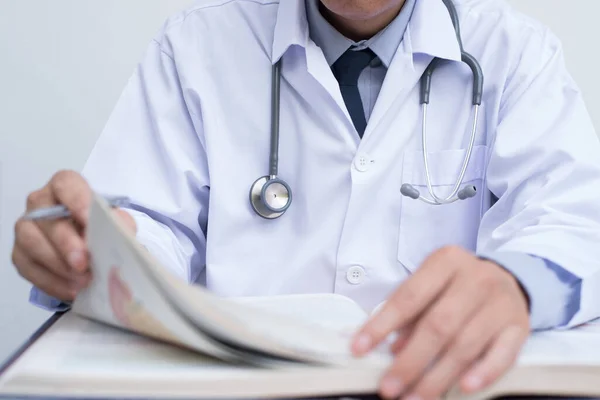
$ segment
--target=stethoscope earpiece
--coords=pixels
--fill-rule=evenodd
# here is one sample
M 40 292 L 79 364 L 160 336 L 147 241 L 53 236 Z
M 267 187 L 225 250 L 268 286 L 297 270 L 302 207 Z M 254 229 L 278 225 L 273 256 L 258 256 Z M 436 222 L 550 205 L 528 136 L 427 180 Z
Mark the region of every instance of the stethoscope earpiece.
M 458 192 L 457 196 L 459 200 L 464 200 L 475 197 L 477 193 L 477 188 L 473 185 L 468 185 Z
M 475 197 L 477 193 L 477 188 L 473 185 L 468 185 L 462 188 L 454 197 L 450 197 L 445 199 L 440 199 L 436 197 L 432 200 L 422 197 L 420 193 L 413 185 L 409 184 L 403 184 L 401 188 L 401 194 L 412 199 L 417 200 L 421 200 L 427 204 L 436 205 L 440 205 L 449 204 L 455 202 L 459 200 L 466 200 Z
M 401 188 L 401 194 L 405 196 L 416 200 L 420 198 L 420 192 L 416 189 L 410 184 L 403 184 Z

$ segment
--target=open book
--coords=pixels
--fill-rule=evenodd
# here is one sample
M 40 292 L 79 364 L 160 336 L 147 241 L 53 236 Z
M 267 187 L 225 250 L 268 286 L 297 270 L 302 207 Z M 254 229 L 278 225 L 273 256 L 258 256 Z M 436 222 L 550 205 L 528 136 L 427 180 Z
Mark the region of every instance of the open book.
M 331 294 L 234 299 L 218 297 L 202 287 L 188 284 L 174 277 L 151 256 L 121 224 L 101 198 L 95 198 L 91 209 L 87 238 L 92 259 L 93 279 L 91 286 L 79 295 L 70 312 L 64 315 L 0 374 L 0 397 L 119 398 L 193 398 L 198 399 L 287 398 L 371 395 L 376 393 L 380 379 L 393 358 L 386 342 L 367 357 L 357 358 L 350 353 L 350 341 L 353 333 L 369 316 L 350 299 Z M 491 388 L 470 398 L 488 398 L 506 395 L 528 395 L 600 396 L 600 330 L 591 325 L 577 330 L 534 334 L 526 345 L 516 366 Z M 457 389 L 447 393 L 450 398 L 466 398 Z

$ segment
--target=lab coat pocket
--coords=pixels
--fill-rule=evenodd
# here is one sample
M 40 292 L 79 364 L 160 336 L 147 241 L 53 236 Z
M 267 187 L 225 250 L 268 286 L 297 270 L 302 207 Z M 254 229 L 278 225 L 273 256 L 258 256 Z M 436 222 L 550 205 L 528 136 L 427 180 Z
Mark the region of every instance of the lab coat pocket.
M 474 146 L 470 162 L 465 173 L 462 188 L 466 185 L 475 185 L 477 192 L 475 196 L 466 200 L 459 200 L 451 204 L 439 205 L 431 205 L 422 201 L 402 196 L 399 231 L 398 259 L 409 271 L 414 272 L 429 254 L 442 247 L 450 245 L 457 245 L 470 250 L 475 250 L 478 229 L 481 217 L 484 178 L 487 155 L 487 146 Z M 428 153 L 428 164 L 432 188 L 437 197 L 445 198 L 452 192 L 460 173 L 467 149 L 458 149 Z M 406 153 L 403 163 L 402 183 L 412 184 L 423 197 L 431 198 L 427 185 L 422 151 L 411 151 Z

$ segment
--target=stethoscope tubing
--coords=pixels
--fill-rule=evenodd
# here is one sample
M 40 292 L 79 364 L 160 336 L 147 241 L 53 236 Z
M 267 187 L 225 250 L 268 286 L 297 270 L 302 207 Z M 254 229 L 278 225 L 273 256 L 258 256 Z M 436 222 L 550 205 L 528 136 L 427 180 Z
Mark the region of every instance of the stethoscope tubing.
M 459 200 L 465 200 L 475 196 L 477 189 L 473 186 L 467 186 L 461 189 L 472 154 L 476 137 L 480 108 L 483 96 L 484 75 L 480 65 L 475 57 L 464 51 L 460 30 L 460 25 L 457 11 L 451 0 L 442 0 L 448 10 L 455 30 L 461 53 L 461 61 L 470 67 L 473 78 L 473 88 L 472 101 L 474 114 L 469 144 L 459 175 L 451 193 L 443 198 L 436 195 L 432 185 L 428 159 L 427 140 L 427 113 L 432 85 L 433 73 L 444 61 L 438 58 L 434 58 L 421 77 L 420 86 L 420 102 L 422 106 L 422 144 L 427 188 L 431 198 L 424 198 L 412 184 L 403 184 L 401 190 L 402 195 L 433 205 L 449 204 Z M 280 218 L 289 208 L 292 201 L 292 189 L 285 181 L 278 177 L 280 129 L 280 113 L 282 60 L 280 59 L 272 67 L 271 134 L 269 164 L 269 175 L 257 179 L 252 186 L 250 192 L 250 201 L 253 209 L 260 216 L 267 219 Z M 278 205 L 283 198 L 283 205 Z

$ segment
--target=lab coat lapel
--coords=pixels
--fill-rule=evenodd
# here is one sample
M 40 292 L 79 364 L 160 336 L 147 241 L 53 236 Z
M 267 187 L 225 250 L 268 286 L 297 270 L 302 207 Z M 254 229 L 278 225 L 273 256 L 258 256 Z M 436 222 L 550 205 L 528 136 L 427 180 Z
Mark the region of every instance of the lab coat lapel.
M 314 114 L 314 118 L 326 118 L 328 127 L 324 127 L 324 131 L 329 135 L 334 135 L 341 139 L 346 149 L 353 152 L 357 149 L 360 141 L 344 103 L 339 86 L 321 51 L 313 42 L 307 44 L 306 52 L 300 51 L 290 51 L 284 55 L 282 74 L 283 79 L 298 95 L 294 101 L 299 97 L 308 104 Z M 286 90 L 284 85 L 281 90 Z
M 338 129 L 334 131 L 342 133 L 344 143 L 351 149 L 355 150 L 358 146 L 359 140 L 358 136 L 345 134 L 347 132 L 354 132 L 354 126 L 345 105 L 340 89 L 322 52 L 309 38 L 308 24 L 305 5 L 305 0 L 286 0 L 280 2 L 274 34 L 272 54 L 272 64 L 282 58 L 282 78 L 299 93 L 313 108 L 317 112 L 328 112 L 331 119 L 339 118 L 348 129 L 343 130 Z
M 418 101 L 418 99 L 409 98 L 408 94 L 419 81 L 428 64 L 432 57 L 430 57 L 420 62 L 414 63 L 410 49 L 410 44 L 407 39 L 410 37 L 410 32 L 407 30 L 405 38 L 390 65 L 366 129 L 363 139 L 364 143 L 374 136 L 381 135 L 376 131 L 392 106 L 397 102 L 410 100 L 411 101 Z M 380 134 L 387 134 L 383 132 Z
M 454 30 L 450 16 L 442 0 L 420 0 L 416 3 L 414 12 L 403 39 L 389 67 L 382 87 L 368 124 L 363 140 L 367 140 L 376 133 L 378 127 L 390 109 L 396 102 L 411 101 L 420 101 L 419 96 L 407 96 L 419 83 L 424 72 L 434 57 L 456 61 L 460 61 L 461 57 L 460 47 Z
M 343 140 L 355 150 L 358 146 L 360 141 L 359 137 L 355 132 L 355 128 L 348 110 L 343 99 L 339 85 L 320 48 L 312 41 L 308 43 L 306 50 L 308 73 L 321 85 L 331 101 L 330 105 L 336 105 L 332 108 L 344 123 L 347 129 L 341 132 L 352 132 L 352 134 L 343 134 Z M 323 109 L 316 108 L 318 110 L 323 111 Z M 310 96 L 310 93 L 305 94 Z

